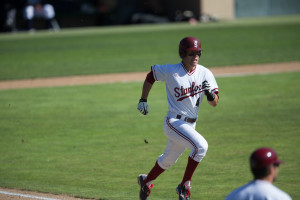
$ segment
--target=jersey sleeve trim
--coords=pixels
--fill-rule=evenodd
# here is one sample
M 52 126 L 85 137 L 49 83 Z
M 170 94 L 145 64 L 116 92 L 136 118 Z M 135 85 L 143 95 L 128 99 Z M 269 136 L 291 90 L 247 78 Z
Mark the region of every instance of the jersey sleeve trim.
M 218 94 L 219 93 L 218 88 L 215 88 L 211 90 L 212 92 Z
M 214 88 L 212 91 L 212 93 L 213 93 L 218 96 L 218 100 L 219 98 L 220 100 L 218 88 Z
M 156 72 L 154 66 L 151 67 L 153 74 L 153 78 L 154 76 L 155 81 L 158 81 L 156 74 Z

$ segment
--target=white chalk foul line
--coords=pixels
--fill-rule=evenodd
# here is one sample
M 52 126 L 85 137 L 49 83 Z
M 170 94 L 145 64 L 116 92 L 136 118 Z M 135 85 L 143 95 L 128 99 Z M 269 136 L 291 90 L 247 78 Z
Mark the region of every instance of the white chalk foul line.
M 0 191 L 0 194 L 4 194 L 9 195 L 22 197 L 29 198 L 31 198 L 43 200 L 58 200 L 60 199 L 55 199 L 51 198 L 41 197 L 29 195 L 14 193 L 2 191 Z

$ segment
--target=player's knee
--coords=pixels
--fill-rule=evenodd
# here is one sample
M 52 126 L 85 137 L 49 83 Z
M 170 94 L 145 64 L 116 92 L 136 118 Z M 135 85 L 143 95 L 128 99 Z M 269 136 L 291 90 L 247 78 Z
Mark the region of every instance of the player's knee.
M 193 151 L 192 151 L 190 156 L 195 160 L 199 162 L 204 158 L 207 152 L 208 148 L 208 143 L 205 141 L 204 140 L 201 144 L 201 146 L 199 146 Z
M 202 141 L 198 143 L 197 148 L 197 153 L 203 155 L 204 157 L 208 149 L 208 144 L 206 140 L 204 139 L 202 140 L 200 140 Z
M 206 140 L 204 144 L 203 144 L 201 149 L 203 150 L 201 150 L 203 153 L 205 157 L 207 150 L 208 152 L 208 144 Z

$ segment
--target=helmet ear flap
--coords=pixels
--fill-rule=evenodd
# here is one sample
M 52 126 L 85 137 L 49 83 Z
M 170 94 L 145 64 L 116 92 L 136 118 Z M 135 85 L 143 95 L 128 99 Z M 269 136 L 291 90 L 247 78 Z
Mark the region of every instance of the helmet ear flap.
M 184 58 L 186 55 L 186 51 L 184 50 L 180 50 L 179 53 L 180 58 Z

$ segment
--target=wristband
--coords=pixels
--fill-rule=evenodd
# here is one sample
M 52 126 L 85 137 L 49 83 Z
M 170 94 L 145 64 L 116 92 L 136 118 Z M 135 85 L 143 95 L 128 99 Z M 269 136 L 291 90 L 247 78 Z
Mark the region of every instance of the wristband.
M 141 102 L 147 102 L 147 99 L 144 99 L 142 98 L 138 101 Z
M 210 101 L 214 101 L 215 97 L 215 94 L 214 93 L 211 93 L 207 94 L 207 100 Z

